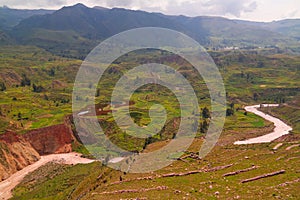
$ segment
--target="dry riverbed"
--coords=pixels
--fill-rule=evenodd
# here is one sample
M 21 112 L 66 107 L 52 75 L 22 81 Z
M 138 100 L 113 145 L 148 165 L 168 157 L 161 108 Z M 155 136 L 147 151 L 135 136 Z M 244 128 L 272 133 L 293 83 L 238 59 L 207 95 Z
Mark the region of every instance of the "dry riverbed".
M 54 162 L 71 165 L 72 164 L 87 164 L 95 161 L 93 160 L 92 160 L 80 157 L 80 154 L 76 153 L 68 153 L 66 154 L 54 154 L 45 156 L 41 156 L 41 159 L 35 163 L 26 167 L 23 169 L 17 172 L 4 181 L 0 182 L 0 200 L 4 200 L 8 199 L 12 197 L 11 190 L 17 186 L 23 179 L 27 174 L 34 171 L 45 164 L 50 162 Z

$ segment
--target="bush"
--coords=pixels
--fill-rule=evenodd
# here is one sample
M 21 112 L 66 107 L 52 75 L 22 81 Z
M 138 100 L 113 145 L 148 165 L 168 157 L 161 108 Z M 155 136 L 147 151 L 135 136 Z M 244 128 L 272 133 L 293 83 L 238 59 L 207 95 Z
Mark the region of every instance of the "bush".
M 229 109 L 229 107 L 226 111 L 226 116 L 230 116 L 234 115 L 234 110 L 233 109 Z
M 32 86 L 33 88 L 33 92 L 40 93 L 45 91 L 45 89 L 41 86 L 37 86 L 34 84 Z
M 6 87 L 4 83 L 2 82 L 0 82 L 0 91 L 5 91 L 6 89 Z
M 21 86 L 23 87 L 32 85 L 31 84 L 31 80 L 25 75 L 23 75 L 23 79 L 21 81 Z

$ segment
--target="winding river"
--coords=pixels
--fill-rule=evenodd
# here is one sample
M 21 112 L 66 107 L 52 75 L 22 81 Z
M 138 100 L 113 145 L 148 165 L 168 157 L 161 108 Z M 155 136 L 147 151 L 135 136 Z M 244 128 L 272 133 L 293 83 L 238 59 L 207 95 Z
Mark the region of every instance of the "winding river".
M 0 182 L 0 200 L 4 200 L 8 199 L 12 197 L 11 190 L 19 184 L 27 174 L 35 170 L 49 162 L 58 162 L 68 164 L 77 164 L 82 163 L 82 164 L 94 162 L 94 160 L 84 159 L 86 158 L 81 158 L 79 154 L 75 153 L 69 153 L 67 154 L 56 154 L 45 156 L 41 156 L 41 159 L 35 163 L 17 172 L 7 179 L 7 180 Z M 255 105 L 253 106 L 249 106 L 245 107 L 245 111 L 253 113 L 265 119 L 274 123 L 275 127 L 273 132 L 262 136 L 250 139 L 243 141 L 238 141 L 233 144 L 239 145 L 261 143 L 267 143 L 272 141 L 284 135 L 289 134 L 292 128 L 279 119 L 259 111 L 260 105 Z M 277 104 L 264 104 L 263 107 L 275 107 L 280 106 Z M 124 158 L 117 158 L 109 161 L 113 163 L 121 161 Z
M 269 115 L 265 113 L 258 110 L 258 107 L 259 109 L 261 105 L 256 105 L 252 106 L 249 106 L 245 107 L 245 111 L 253 113 L 269 121 L 274 123 L 275 128 L 274 128 L 273 132 L 270 133 L 262 136 L 242 141 L 237 141 L 233 144 L 239 145 L 252 144 L 263 143 L 267 143 L 271 142 L 276 139 L 280 138 L 281 136 L 289 134 L 289 133 L 292 129 L 293 128 L 289 126 L 279 119 Z M 262 104 L 263 107 L 277 107 L 280 105 L 278 104 Z

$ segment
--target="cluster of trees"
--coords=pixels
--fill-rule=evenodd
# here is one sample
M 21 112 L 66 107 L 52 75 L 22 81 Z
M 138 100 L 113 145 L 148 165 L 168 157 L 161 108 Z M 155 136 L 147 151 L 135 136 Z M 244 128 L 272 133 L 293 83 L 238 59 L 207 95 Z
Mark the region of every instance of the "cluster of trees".
M 200 124 L 200 132 L 202 133 L 206 133 L 208 129 L 209 125 L 209 118 L 211 118 L 211 114 L 208 108 L 206 107 L 205 106 L 202 110 L 202 116 L 203 120 Z
M 200 123 L 200 132 L 202 133 L 206 133 L 208 129 L 209 125 L 208 121 L 205 119 L 204 118 L 203 122 Z
M 31 80 L 24 74 L 23 73 L 21 83 L 21 87 L 30 86 L 31 86 Z M 38 93 L 43 92 L 45 91 L 44 87 L 40 86 L 42 85 L 37 86 L 37 85 L 33 83 L 32 86 L 33 92 L 34 92 Z
M 241 78 L 245 78 L 248 84 L 249 83 L 254 83 L 254 79 L 253 81 L 254 77 L 255 79 L 254 74 L 248 73 L 244 73 L 242 70 L 240 74 Z
M 207 119 L 211 117 L 211 115 L 209 109 L 206 107 L 204 107 L 202 111 L 202 115 L 203 119 Z
M 24 74 L 23 73 L 22 78 L 20 86 L 23 87 L 27 86 L 31 86 L 31 80 Z M 45 91 L 45 90 L 42 86 L 38 86 L 33 83 L 32 85 L 33 91 L 34 92 L 39 93 Z
M 30 86 L 31 85 L 31 81 L 24 73 L 21 81 L 21 87 Z
M 235 104 L 233 102 L 230 104 L 230 108 L 227 108 L 226 112 L 226 116 L 230 116 L 234 115 L 234 108 Z
M 33 91 L 33 92 L 40 93 L 45 91 L 44 87 L 43 87 L 40 85 L 38 86 L 34 84 L 32 85 Z

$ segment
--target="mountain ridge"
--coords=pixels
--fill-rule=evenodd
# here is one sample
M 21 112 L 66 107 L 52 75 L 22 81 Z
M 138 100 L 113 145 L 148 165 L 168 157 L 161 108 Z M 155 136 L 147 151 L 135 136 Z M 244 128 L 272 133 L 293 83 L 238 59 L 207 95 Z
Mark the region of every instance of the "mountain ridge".
M 148 27 L 159 27 L 172 29 L 186 34 L 198 41 L 199 43 L 207 48 L 246 47 L 259 47 L 272 46 L 285 48 L 300 45 L 300 20 L 287 20 L 276 22 L 266 23 L 237 20 L 233 20 L 222 17 L 201 16 L 195 17 L 189 17 L 181 15 L 177 16 L 171 16 L 160 13 L 153 13 L 137 10 L 130 10 L 122 8 L 115 8 L 109 9 L 101 7 L 100 9 L 97 7 L 92 8 L 88 7 L 83 4 L 77 4 L 73 6 L 66 6 L 58 10 L 42 15 L 34 15 L 22 20 L 7 34 L 19 43 L 25 45 L 34 45 L 56 53 L 70 51 L 77 52 L 75 57 L 81 56 L 82 52 L 88 53 L 96 44 L 105 39 L 120 32 L 135 28 Z M 60 38 L 64 38 L 63 42 Z M 84 47 L 84 50 L 80 49 Z

